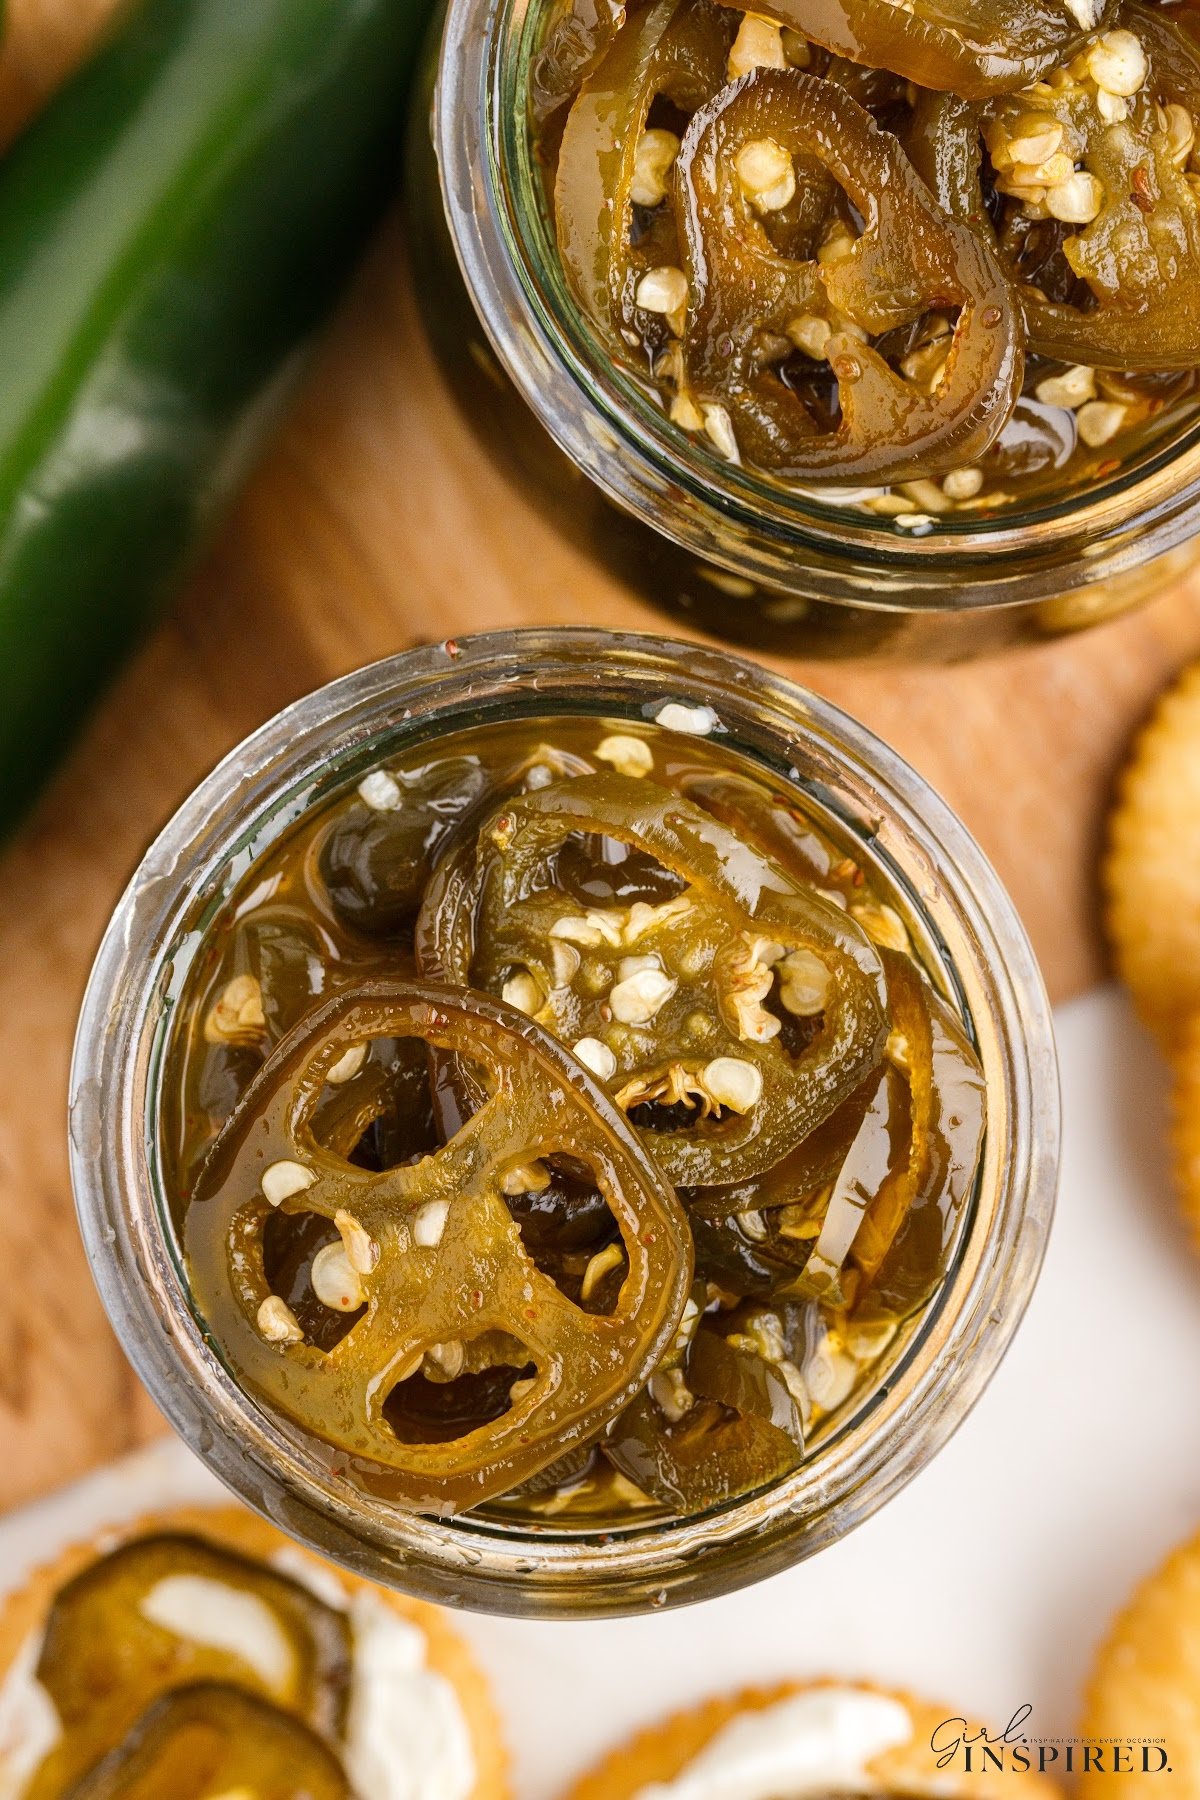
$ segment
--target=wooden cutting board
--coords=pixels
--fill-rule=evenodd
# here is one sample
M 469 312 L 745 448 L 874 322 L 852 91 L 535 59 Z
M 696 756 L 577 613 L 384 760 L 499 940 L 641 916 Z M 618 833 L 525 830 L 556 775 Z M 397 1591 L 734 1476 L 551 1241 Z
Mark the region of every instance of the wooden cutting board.
M 288 425 L 249 488 L 227 532 L 173 615 L 103 705 L 22 835 L 0 860 L 0 1509 L 39 1494 L 162 1428 L 108 1332 L 76 1236 L 65 1151 L 65 1098 L 72 1029 L 91 957 L 119 891 L 148 839 L 218 756 L 283 704 L 333 675 L 418 641 L 510 624 L 563 622 L 662 630 L 662 621 L 561 543 L 481 452 L 442 386 L 421 339 L 406 269 L 401 223 L 386 227 L 338 317 Z M 1055 999 L 1064 1000 L 1101 976 L 1093 870 L 1107 792 L 1131 728 L 1171 672 L 1200 649 L 1200 579 L 1193 578 L 1142 612 L 1084 636 L 958 668 L 791 666 L 793 672 L 859 716 L 915 763 L 967 820 L 1001 871 L 1031 931 Z M 0 59 L 0 142 L 32 111 L 81 52 L 114 0 L 9 0 L 9 35 Z

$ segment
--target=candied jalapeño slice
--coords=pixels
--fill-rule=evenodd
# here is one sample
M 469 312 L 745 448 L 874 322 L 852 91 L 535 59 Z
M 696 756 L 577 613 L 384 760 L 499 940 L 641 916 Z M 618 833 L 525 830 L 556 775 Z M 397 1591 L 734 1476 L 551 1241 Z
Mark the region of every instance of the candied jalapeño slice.
M 312 1014 L 265 1064 L 214 1148 L 185 1218 L 185 1245 L 193 1296 L 210 1334 L 243 1383 L 283 1415 L 347 1458 L 370 1490 L 430 1510 L 453 1511 L 503 1493 L 597 1434 L 652 1373 L 679 1320 L 691 1277 L 690 1239 L 673 1193 L 625 1121 L 580 1065 L 533 1022 L 477 994 L 393 981 L 340 995 Z M 354 1164 L 314 1136 L 313 1117 L 331 1070 L 356 1046 L 378 1038 L 411 1038 L 482 1065 L 487 1089 L 479 1107 L 445 1145 L 416 1161 L 379 1172 Z M 528 1166 L 558 1153 L 586 1165 L 616 1220 L 624 1276 L 610 1313 L 593 1314 L 564 1294 L 529 1255 L 504 1193 L 520 1191 Z M 328 1351 L 309 1341 L 289 1307 L 267 1284 L 263 1231 L 276 1208 L 285 1215 L 316 1214 L 338 1232 L 321 1291 L 356 1320 Z M 464 1379 L 466 1347 L 483 1342 L 497 1353 L 483 1362 L 500 1376 L 473 1396 L 494 1416 L 428 1424 L 421 1373 L 426 1356 L 457 1348 L 455 1375 Z
M 686 379 L 699 395 L 722 395 L 731 408 L 740 451 L 751 461 L 788 479 L 890 482 L 957 468 L 983 455 L 1000 430 L 1020 389 L 1023 361 L 1018 312 L 999 262 L 977 232 L 943 216 L 897 143 L 840 87 L 796 71 L 762 71 L 716 96 L 693 120 L 679 158 L 690 304 L 682 352 Z M 773 247 L 738 178 L 739 161 L 749 148 L 766 140 L 828 169 L 863 218 L 862 232 L 846 255 L 833 261 L 785 258 Z M 837 380 L 841 419 L 833 431 L 819 431 L 800 398 L 759 355 L 764 336 L 784 337 L 797 317 L 828 327 L 824 354 Z M 892 367 L 870 340 L 913 324 L 934 310 L 955 311 L 943 379 L 928 393 Z
M 953 92 L 970 99 L 1013 88 L 1040 76 L 1085 32 L 1079 8 L 1058 0 L 913 0 L 909 5 L 879 4 L 879 0 L 722 0 L 726 4 L 770 18 L 850 61 L 886 69 L 924 88 Z M 1096 6 L 1090 23 L 1097 24 L 1105 7 Z
M 885 1038 L 885 986 L 878 954 L 863 930 L 843 912 L 807 889 L 706 813 L 653 782 L 617 775 L 596 775 L 561 783 L 505 804 L 482 826 L 469 867 L 457 857 L 430 886 L 417 944 L 426 971 L 446 981 L 523 994 L 533 1017 L 606 1070 L 618 1103 L 632 1117 L 666 1103 L 666 1120 L 652 1116 L 644 1131 L 647 1148 L 673 1181 L 706 1187 L 739 1182 L 774 1165 L 836 1110 L 879 1058 Z M 679 878 L 681 890 L 657 905 L 639 901 L 625 908 L 580 908 L 552 880 L 556 856 L 566 840 L 582 833 L 636 848 Z M 796 1054 L 784 1046 L 782 1020 L 762 1004 L 779 974 L 783 986 L 796 959 L 818 964 L 828 980 L 828 996 L 812 1039 Z
M 198 1683 L 164 1695 L 146 1710 L 125 1739 L 70 1788 L 70 1800 L 211 1800 L 211 1796 L 253 1796 L 255 1800 L 354 1800 L 350 1784 L 335 1753 L 319 1735 L 298 1719 L 249 1693 L 215 1683 Z

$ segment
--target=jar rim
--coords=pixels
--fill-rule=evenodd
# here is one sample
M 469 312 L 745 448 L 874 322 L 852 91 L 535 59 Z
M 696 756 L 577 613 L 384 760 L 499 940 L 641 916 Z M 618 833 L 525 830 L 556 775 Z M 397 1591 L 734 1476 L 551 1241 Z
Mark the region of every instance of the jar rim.
M 80 1017 L 71 1074 L 70 1156 L 81 1230 L 101 1297 L 128 1356 L 170 1423 L 245 1501 L 335 1560 L 432 1599 L 493 1611 L 571 1616 L 630 1611 L 703 1597 L 763 1577 L 837 1539 L 899 1489 L 961 1422 L 998 1364 L 1035 1285 L 1055 1200 L 1059 1147 L 1057 1068 L 1048 1004 L 1030 944 L 997 877 L 964 827 L 909 765 L 833 705 L 755 664 L 714 649 L 654 637 L 570 628 L 505 631 L 410 651 L 341 678 L 288 707 L 232 751 L 187 799 L 151 847 L 117 907 L 96 958 Z M 340 786 L 401 745 L 513 711 L 647 719 L 668 699 L 704 699 L 737 746 L 827 802 L 903 875 L 959 984 L 984 1057 L 989 1107 L 979 1214 L 941 1298 L 883 1391 L 869 1395 L 847 1424 L 786 1481 L 699 1518 L 559 1534 L 464 1516 L 448 1521 L 380 1505 L 352 1488 L 239 1388 L 194 1317 L 166 1222 L 152 1126 L 169 1012 L 180 992 L 187 926 L 198 898 L 239 881 L 259 852 L 332 785 Z
M 807 598 L 884 611 L 981 611 L 1060 599 L 1064 592 L 1114 579 L 1185 543 L 1200 521 L 1200 422 L 1083 495 L 1052 498 L 1027 510 L 958 519 L 941 517 L 929 535 L 900 534 L 892 522 L 771 482 L 670 425 L 654 392 L 608 355 L 569 289 L 557 255 L 521 198 L 535 191 L 525 110 L 514 72 L 527 64 L 539 0 L 448 0 L 431 126 L 449 234 L 472 305 L 504 370 L 556 444 L 614 503 L 698 558 L 737 577 Z

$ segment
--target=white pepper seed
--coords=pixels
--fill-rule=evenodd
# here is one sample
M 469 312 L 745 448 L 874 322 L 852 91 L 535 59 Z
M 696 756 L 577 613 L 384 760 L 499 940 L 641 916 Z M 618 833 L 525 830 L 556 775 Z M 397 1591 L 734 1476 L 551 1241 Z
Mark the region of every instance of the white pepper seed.
M 814 360 L 825 361 L 828 341 L 832 335 L 832 327 L 829 321 L 817 315 L 800 315 L 787 325 L 787 335 L 793 345 Z
M 365 1296 L 357 1271 L 352 1267 L 342 1241 L 325 1245 L 313 1259 L 311 1274 L 312 1287 L 317 1299 L 330 1309 L 346 1313 L 356 1311 L 364 1302 Z
M 265 1170 L 261 1179 L 261 1186 L 264 1196 L 273 1207 L 278 1207 L 286 1200 L 312 1187 L 318 1178 L 315 1171 L 295 1161 L 281 1160 L 271 1165 Z
M 981 491 L 984 484 L 983 470 L 970 466 L 950 472 L 942 481 L 942 492 L 951 500 L 956 502 L 973 498 Z
M 577 1041 L 573 1047 L 574 1053 L 580 1062 L 602 1081 L 609 1081 L 617 1072 L 617 1059 L 611 1049 L 599 1039 L 589 1036 Z
M 372 772 L 361 780 L 357 790 L 362 800 L 372 811 L 395 811 L 401 807 L 403 799 L 402 790 L 395 779 L 388 771 L 380 769 Z
M 641 132 L 635 152 L 635 168 L 629 194 L 635 204 L 649 208 L 658 207 L 667 196 L 667 181 L 680 150 L 680 140 L 676 134 L 666 129 L 652 128 Z
M 1036 398 L 1043 404 L 1075 410 L 1096 397 L 1095 370 L 1087 365 L 1072 365 L 1061 374 L 1045 378 L 1036 385 L 1035 392 Z
M 716 1058 L 705 1067 L 702 1077 L 703 1086 L 713 1101 L 720 1106 L 742 1115 L 749 1113 L 762 1097 L 763 1077 L 758 1065 L 746 1059 L 725 1056 Z
M 661 1008 L 677 989 L 677 983 L 659 969 L 643 968 L 615 984 L 609 995 L 609 1004 L 614 1018 L 623 1024 L 647 1024 L 655 1017 Z
M 258 1307 L 257 1318 L 258 1329 L 265 1340 L 274 1343 L 297 1343 L 303 1341 L 304 1334 L 293 1312 L 281 1298 L 271 1294 Z
M 1086 53 L 1087 70 L 1099 88 L 1111 94 L 1126 97 L 1137 93 L 1146 79 L 1148 68 L 1146 53 L 1140 40 L 1131 30 L 1119 29 L 1104 33 Z
M 544 1004 L 545 997 L 540 984 L 530 971 L 526 969 L 517 971 L 503 983 L 501 996 L 505 1003 L 530 1016 L 536 1014 Z
M 1084 225 L 1096 220 L 1103 204 L 1104 190 L 1098 179 L 1086 170 L 1074 172 L 1066 179 L 1048 189 L 1045 203 L 1051 216 L 1065 223 Z
M 759 67 L 782 69 L 787 66 L 781 28 L 773 22 L 758 14 L 746 13 L 742 19 L 728 58 L 727 71 L 731 80 L 736 80 Z
M 581 1282 L 580 1295 L 582 1301 L 587 1301 L 606 1274 L 624 1264 L 625 1256 L 623 1245 L 618 1242 L 614 1242 L 592 1256 L 587 1265 Z
M 703 705 L 690 705 L 678 702 L 668 702 L 662 706 L 656 715 L 655 721 L 662 729 L 698 736 L 711 735 L 718 723 L 717 716 L 710 707 Z
M 596 753 L 597 758 L 612 765 L 620 774 L 630 777 L 644 777 L 652 771 L 654 764 L 653 753 L 649 745 L 643 739 L 626 734 L 614 734 L 604 738 L 597 748 Z
M 635 294 L 635 304 L 641 309 L 655 314 L 668 316 L 685 310 L 688 302 L 688 285 L 686 276 L 680 268 L 669 266 L 661 266 L 650 270 L 640 279 Z
M 788 205 L 796 193 L 796 177 L 793 159 L 783 145 L 770 138 L 748 140 L 737 152 L 734 165 L 740 186 L 756 209 L 764 213 L 780 210 Z
M 328 1071 L 326 1081 L 333 1085 L 342 1085 L 348 1082 L 359 1073 L 366 1059 L 368 1048 L 366 1043 L 350 1046 Z
M 1120 403 L 1097 400 L 1085 404 L 1077 414 L 1077 426 L 1080 437 L 1086 445 L 1092 448 L 1100 448 L 1110 442 L 1123 427 L 1129 409 Z
M 740 452 L 730 413 L 726 407 L 716 403 L 704 403 L 701 408 L 704 418 L 706 433 L 720 454 L 732 464 L 741 464 Z
M 451 1204 L 450 1200 L 439 1200 L 426 1203 L 415 1215 L 412 1221 L 412 1240 L 418 1247 L 427 1248 L 437 1247 L 441 1242 Z

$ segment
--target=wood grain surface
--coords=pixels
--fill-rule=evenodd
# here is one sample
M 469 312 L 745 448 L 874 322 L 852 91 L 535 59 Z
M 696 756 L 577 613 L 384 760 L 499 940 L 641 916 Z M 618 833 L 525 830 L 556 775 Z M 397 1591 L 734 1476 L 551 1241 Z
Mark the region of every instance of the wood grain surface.
M 662 630 L 662 621 L 566 548 L 484 457 L 442 386 L 419 333 L 398 219 L 388 224 L 339 315 L 290 419 L 188 594 L 93 718 L 71 758 L 0 866 L 0 1508 L 34 1497 L 162 1428 L 108 1332 L 76 1235 L 65 1151 L 65 1097 L 72 1030 L 91 957 L 119 891 L 149 838 L 219 755 L 284 703 L 335 674 L 422 639 L 527 622 L 566 622 Z M 1009 884 L 1060 1001 L 1095 981 L 1103 970 L 1094 914 L 1094 859 L 1109 783 L 1131 728 L 1170 673 L 1200 648 L 1200 580 L 1193 578 L 1140 613 L 1060 644 L 953 668 L 794 666 L 789 669 L 865 720 L 915 763 L 965 817 Z M 0 57 L 0 140 L 31 112 L 81 52 L 113 0 L 9 0 L 8 38 Z

